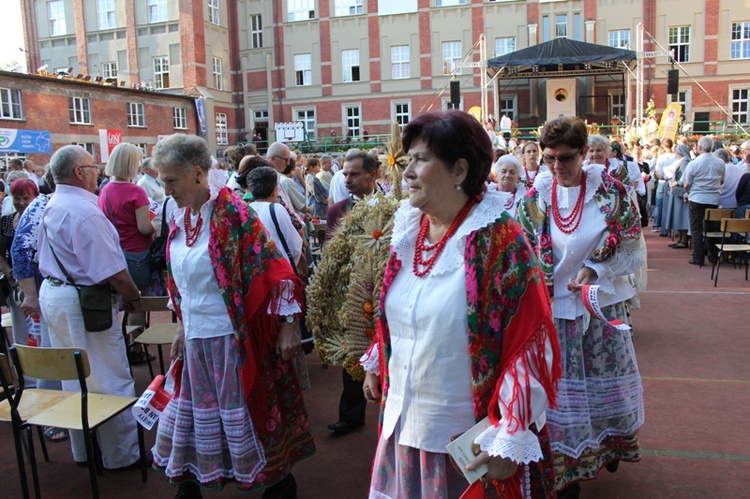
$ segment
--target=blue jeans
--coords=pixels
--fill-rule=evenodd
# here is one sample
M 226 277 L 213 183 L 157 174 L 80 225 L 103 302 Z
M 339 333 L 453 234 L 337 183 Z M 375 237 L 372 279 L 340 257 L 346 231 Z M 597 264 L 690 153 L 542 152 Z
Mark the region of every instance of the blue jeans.
M 663 207 L 664 193 L 664 188 L 665 184 L 660 182 L 657 186 L 655 200 L 653 216 L 653 227 L 657 228 L 661 226 L 661 216 Z

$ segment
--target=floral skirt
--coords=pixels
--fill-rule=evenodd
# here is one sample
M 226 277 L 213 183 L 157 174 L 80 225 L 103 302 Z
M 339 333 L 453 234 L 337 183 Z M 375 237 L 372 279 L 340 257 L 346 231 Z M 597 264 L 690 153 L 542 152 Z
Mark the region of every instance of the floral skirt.
M 557 409 L 547 409 L 547 421 L 555 463 L 558 491 L 573 482 L 595 478 L 601 468 L 613 460 L 638 461 L 640 457 L 636 430 L 644 423 L 643 391 L 630 331 L 619 331 L 608 324 L 592 317 L 585 333 L 583 316 L 573 320 L 555 319 L 561 347 L 563 376 L 559 385 Z M 622 303 L 601 308 L 606 317 L 627 322 L 626 306 Z
M 240 381 L 237 348 L 233 334 L 207 339 L 195 339 L 186 341 L 184 366 L 182 372 L 180 394 L 169 402 L 160 419 L 153 453 L 155 466 L 163 470 L 174 484 L 187 480 L 193 480 L 210 489 L 221 489 L 228 483 L 234 481 L 241 490 L 252 490 L 257 475 L 266 464 L 263 448 L 257 436 L 246 405 Z

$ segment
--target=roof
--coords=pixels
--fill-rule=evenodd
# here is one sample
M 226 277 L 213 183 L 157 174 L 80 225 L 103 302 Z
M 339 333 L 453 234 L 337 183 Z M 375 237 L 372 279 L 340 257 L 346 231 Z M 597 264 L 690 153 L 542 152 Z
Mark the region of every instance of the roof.
M 493 73 L 500 72 L 499 78 L 515 78 L 522 77 L 526 78 L 600 74 L 617 74 L 625 71 L 625 66 L 634 67 L 636 63 L 637 55 L 634 51 L 621 49 L 563 38 L 556 38 L 552 40 L 487 60 L 488 69 Z

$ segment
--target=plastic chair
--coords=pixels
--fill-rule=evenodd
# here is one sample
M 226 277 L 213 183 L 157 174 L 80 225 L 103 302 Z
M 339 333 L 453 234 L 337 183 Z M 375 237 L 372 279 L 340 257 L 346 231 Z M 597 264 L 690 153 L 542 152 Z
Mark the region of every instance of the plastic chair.
M 0 384 L 2 384 L 3 396 L 6 401 L 0 404 L 0 421 L 12 423 L 14 441 L 21 483 L 22 494 L 25 499 L 29 497 L 29 493 L 24 460 L 24 447 L 31 463 L 36 460 L 32 431 L 28 419 L 34 417 L 59 403 L 75 393 L 57 390 L 30 389 L 26 390 L 23 399 L 14 380 L 8 358 L 5 354 L 0 354 Z M 45 461 L 50 462 L 43 433 L 43 426 L 36 426 Z M 33 480 L 36 499 L 40 498 L 38 475 L 33 472 Z M 26 439 L 22 439 L 24 432 Z M 33 471 L 36 465 L 32 464 Z
M 164 362 L 164 357 L 162 347 L 164 345 L 171 345 L 176 335 L 177 327 L 175 314 L 172 312 L 172 323 L 159 323 L 151 324 L 150 317 L 150 312 L 156 312 L 171 311 L 168 307 L 169 297 L 143 297 L 139 305 L 138 312 L 147 312 L 148 320 L 144 332 L 134 339 L 134 343 L 142 344 L 147 356 L 150 375 L 153 379 L 154 374 L 150 357 L 148 350 L 148 345 L 156 345 L 158 350 L 158 354 L 161 373 L 165 373 Z
M 90 367 L 86 350 L 79 348 L 44 348 L 13 345 L 10 350 L 19 384 L 16 396 L 20 404 L 31 390 L 23 390 L 23 374 L 42 379 L 59 380 L 78 380 L 81 392 L 74 392 L 58 403 L 28 418 L 27 425 L 49 426 L 71 430 L 78 430 L 83 432 L 87 455 L 92 495 L 95 499 L 100 497 L 98 487 L 97 474 L 101 474 L 102 469 L 96 444 L 96 431 L 100 426 L 133 406 L 138 398 L 92 393 L 88 392 L 86 379 L 90 374 Z M 143 483 L 147 481 L 147 464 L 142 426 L 138 425 L 139 452 L 142 478 Z M 36 478 L 37 473 L 36 464 L 32 459 L 32 472 Z
M 708 208 L 703 215 L 703 247 L 707 252 L 709 247 L 708 240 L 711 239 L 720 239 L 722 232 L 713 231 L 709 232 L 708 230 L 710 222 L 720 222 L 724 218 L 734 218 L 734 210 L 727 208 Z
M 741 234 L 745 241 L 748 233 L 750 233 L 750 219 L 747 218 L 743 219 L 725 218 L 721 220 L 721 243 L 716 245 L 719 251 L 713 264 L 711 276 L 714 280 L 714 286 L 717 287 L 720 266 L 722 258 L 725 253 L 745 253 L 745 280 L 748 281 L 748 267 L 750 264 L 750 245 L 746 242 L 735 244 L 731 243 L 731 238 L 733 234 Z

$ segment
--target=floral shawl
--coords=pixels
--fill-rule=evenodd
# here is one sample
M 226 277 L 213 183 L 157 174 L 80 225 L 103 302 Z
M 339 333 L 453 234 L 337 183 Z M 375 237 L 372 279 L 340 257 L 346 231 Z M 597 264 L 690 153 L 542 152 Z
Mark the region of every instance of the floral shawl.
M 600 164 L 583 167 L 587 174 L 601 179 L 593 195 L 605 220 L 607 228 L 594 251 L 587 259 L 595 263 L 601 263 L 613 257 L 624 238 L 633 240 L 641 238 L 641 227 L 637 209 L 628 195 L 624 184 L 605 172 Z M 550 197 L 540 191 L 540 186 L 546 182 L 539 182 L 532 187 L 518 206 L 517 217 L 532 245 L 535 249 L 546 277 L 547 286 L 551 297 L 553 294 L 553 273 L 554 269 L 550 206 L 546 200 Z
M 260 473 L 257 479 L 259 483 L 271 484 L 283 477 L 294 462 L 314 454 L 314 449 L 305 408 L 298 382 L 290 363 L 282 359 L 274 353 L 277 331 L 277 320 L 268 311 L 269 304 L 276 302 L 277 294 L 285 287 L 278 284 L 282 281 L 292 281 L 295 297 L 302 304 L 303 285 L 294 273 L 288 261 L 280 252 L 258 218 L 248 205 L 229 189 L 225 187 L 217 195 L 210 219 L 209 252 L 219 286 L 232 323 L 241 361 L 240 375 L 248 409 L 265 451 L 268 469 Z M 169 245 L 179 229 L 173 219 L 168 244 L 168 288 L 177 316 L 181 318 L 181 297 L 171 273 Z

